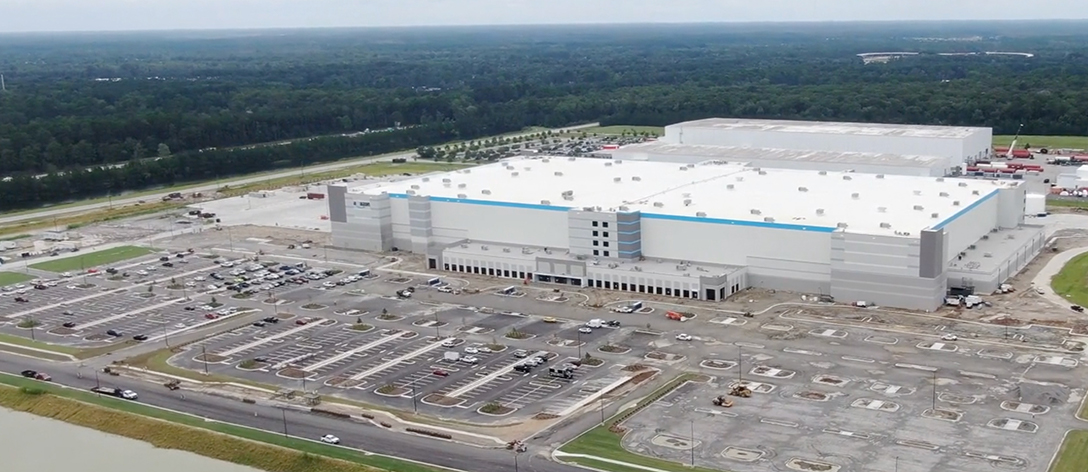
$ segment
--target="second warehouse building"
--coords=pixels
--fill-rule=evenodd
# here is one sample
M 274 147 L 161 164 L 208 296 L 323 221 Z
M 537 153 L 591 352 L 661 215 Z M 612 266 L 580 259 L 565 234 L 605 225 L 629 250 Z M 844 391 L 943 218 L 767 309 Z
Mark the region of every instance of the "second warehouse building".
M 829 295 L 841 301 L 861 301 L 902 308 L 933 310 L 941 305 L 950 286 L 987 292 L 1023 268 L 1044 245 L 1042 227 L 1024 225 L 1025 194 L 1018 182 L 823 171 L 756 168 L 735 163 L 707 162 L 702 164 L 563 158 L 518 158 L 448 173 L 357 187 L 330 186 L 328 191 L 334 246 L 371 251 L 408 251 L 426 255 L 430 268 L 546 283 L 584 286 L 705 300 L 721 300 L 750 286 Z

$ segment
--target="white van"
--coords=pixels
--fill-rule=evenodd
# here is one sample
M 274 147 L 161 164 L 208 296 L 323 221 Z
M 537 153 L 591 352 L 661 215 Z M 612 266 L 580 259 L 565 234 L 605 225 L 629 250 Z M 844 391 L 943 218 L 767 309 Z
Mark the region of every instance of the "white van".
M 585 326 L 591 328 L 601 328 L 605 326 L 605 321 L 601 319 L 592 319 L 584 324 Z
M 444 360 L 447 361 L 452 362 L 456 362 L 461 359 L 460 358 L 460 353 L 453 351 L 447 351 L 444 355 Z

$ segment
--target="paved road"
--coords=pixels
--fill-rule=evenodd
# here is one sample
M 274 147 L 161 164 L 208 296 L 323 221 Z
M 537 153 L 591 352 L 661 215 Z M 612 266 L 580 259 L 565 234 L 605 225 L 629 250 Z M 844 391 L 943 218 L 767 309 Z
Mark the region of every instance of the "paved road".
M 514 458 L 511 452 L 503 449 L 484 449 L 387 431 L 378 427 L 313 415 L 300 411 L 286 410 L 289 435 L 306 438 L 317 438 L 325 434 L 334 434 L 341 438 L 345 446 L 363 449 L 369 452 L 435 464 L 466 471 L 498 471 L 515 470 Z M 188 391 L 170 391 L 146 382 L 124 377 L 100 376 L 101 384 L 131 389 L 138 392 L 143 403 L 185 412 L 219 421 L 249 426 L 279 433 L 283 431 L 283 414 L 281 409 L 270 406 L 254 405 Z M 75 365 L 64 365 L 33 359 L 0 354 L 0 371 L 16 374 L 26 368 L 50 373 L 56 383 L 87 390 L 95 385 L 93 368 L 83 367 L 83 378 L 77 378 Z M 580 472 L 580 469 L 553 462 L 538 454 L 546 451 L 538 447 L 518 456 L 518 470 L 533 472 Z
M 136 197 L 123 197 L 114 199 L 110 202 L 101 202 L 55 209 L 44 209 L 40 211 L 9 216 L 0 218 L 0 225 L 21 221 L 39 219 L 66 214 L 75 213 L 114 206 L 122 206 L 136 203 L 141 200 L 150 201 L 158 200 L 172 192 L 164 189 L 162 193 L 147 194 Z M 299 171 L 294 169 L 281 172 L 252 177 L 222 180 L 206 185 L 186 188 L 185 193 L 214 191 L 226 185 L 237 186 L 296 175 Z M 416 155 L 414 150 L 408 152 L 340 161 L 333 163 L 307 167 L 304 172 L 311 173 L 326 172 L 351 167 L 370 162 L 390 161 L 395 158 L 410 158 Z M 598 122 L 580 125 L 553 129 L 552 131 L 588 128 L 598 126 Z M 539 131 L 508 135 L 506 137 L 515 137 L 538 133 Z

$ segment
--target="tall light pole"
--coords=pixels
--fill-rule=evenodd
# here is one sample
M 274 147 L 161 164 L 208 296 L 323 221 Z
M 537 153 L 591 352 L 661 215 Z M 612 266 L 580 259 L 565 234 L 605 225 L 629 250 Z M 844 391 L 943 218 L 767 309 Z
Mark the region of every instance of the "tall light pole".
M 742 348 L 738 345 L 738 359 L 737 363 L 738 369 L 738 383 L 743 382 L 742 373 L 743 375 L 742 358 Z
M 434 315 L 436 324 L 435 326 L 436 332 L 436 340 L 440 339 L 440 330 L 439 326 L 440 324 L 438 316 L 438 315 L 437 311 Z
M 582 351 L 581 349 L 582 345 L 580 340 L 581 328 L 578 328 L 578 331 L 576 331 L 577 338 L 576 338 L 578 353 L 578 359 L 581 360 L 582 356 Z
M 691 428 L 690 432 L 691 442 L 690 446 L 691 458 L 691 466 L 694 467 L 695 465 L 695 448 L 694 425 L 694 421 L 693 418 L 690 422 Z
M 413 411 L 414 413 L 418 413 L 416 396 L 416 388 L 414 382 L 413 382 L 411 386 L 412 391 L 411 392 L 412 401 L 413 405 Z
M 202 344 L 201 346 L 202 350 L 202 358 L 204 366 L 204 371 L 206 375 L 209 375 L 208 362 L 207 360 L 206 345 Z
M 936 414 L 936 406 L 937 394 L 936 390 L 937 382 L 937 372 L 935 371 L 933 372 L 933 376 L 932 405 L 932 409 L 934 414 Z
M 286 415 L 286 410 L 287 409 L 283 408 L 281 410 L 283 422 L 283 429 L 284 439 L 288 438 L 288 433 Z
M 36 341 L 35 330 L 35 325 L 36 323 L 33 317 L 34 316 L 28 316 L 28 318 L 27 318 L 30 329 L 32 340 Z

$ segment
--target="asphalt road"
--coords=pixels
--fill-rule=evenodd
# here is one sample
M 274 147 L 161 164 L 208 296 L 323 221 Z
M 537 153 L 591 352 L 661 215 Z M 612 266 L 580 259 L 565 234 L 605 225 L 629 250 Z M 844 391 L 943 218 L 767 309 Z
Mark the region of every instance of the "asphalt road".
M 142 200 L 155 202 L 173 191 L 165 189 L 162 193 L 147 194 L 136 197 L 127 197 L 116 198 L 110 201 L 53 209 L 44 209 L 40 211 L 19 214 L 0 218 L 0 225 L 21 221 L 38 219 L 104 208 L 111 206 L 123 206 L 136 203 Z M 294 169 L 286 171 L 254 177 L 221 180 L 205 185 L 186 188 L 184 193 L 205 192 L 213 191 L 228 185 L 236 186 L 296 175 L 299 170 Z M 416 155 L 415 151 L 408 151 L 402 153 L 340 161 L 328 164 L 311 166 L 304 170 L 308 173 L 315 173 L 331 171 L 356 166 L 370 162 L 388 161 L 397 158 L 410 158 Z M 590 123 L 582 125 L 560 128 L 566 130 L 594 127 L 599 123 Z M 508 135 L 514 137 L 535 134 L 537 132 Z M 561 129 L 556 127 L 553 131 Z
M 325 434 L 333 434 L 341 438 L 343 445 L 373 453 L 412 460 L 467 471 L 515 471 L 514 455 L 505 449 L 485 449 L 387 431 L 378 427 L 313 415 L 295 410 L 287 410 L 288 433 L 292 436 L 315 439 Z M 149 383 L 129 378 L 99 375 L 102 385 L 132 389 L 139 394 L 141 403 L 162 407 L 224 422 L 248 426 L 279 433 L 283 431 L 283 414 L 280 408 L 249 404 L 188 391 L 170 391 Z M 78 378 L 73 365 L 62 366 L 58 364 L 29 358 L 0 355 L 0 371 L 18 375 L 22 370 L 31 369 L 47 372 L 54 378 L 52 382 L 87 390 L 96 385 L 92 367 L 84 367 L 83 378 Z M 581 472 L 582 469 L 553 462 L 538 454 L 545 450 L 531 447 L 529 451 L 518 456 L 517 470 L 533 472 Z

